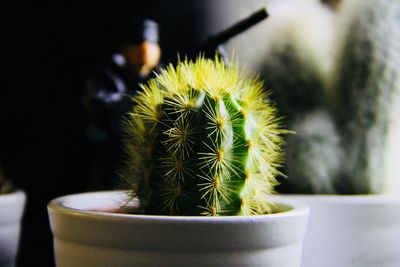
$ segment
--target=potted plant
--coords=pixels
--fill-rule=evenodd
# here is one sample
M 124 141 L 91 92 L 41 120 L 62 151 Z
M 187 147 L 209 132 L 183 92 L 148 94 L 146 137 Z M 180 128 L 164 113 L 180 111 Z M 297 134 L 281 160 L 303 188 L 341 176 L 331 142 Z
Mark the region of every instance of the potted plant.
M 26 197 L 24 192 L 20 190 L 15 190 L 10 181 L 5 175 L 1 166 L 0 167 L 0 242 L 0 266 L 10 267 L 15 266 L 16 261 L 21 229 L 21 223 Z
M 143 91 L 134 97 L 135 106 L 125 119 L 126 131 L 126 161 L 121 173 L 129 190 L 124 192 L 98 192 L 66 196 L 51 201 L 48 207 L 55 248 L 56 266 L 263 266 L 301 266 L 302 242 L 307 226 L 308 208 L 301 203 L 271 195 L 282 159 L 282 135 L 287 132 L 282 128 L 276 109 L 268 98 L 259 79 L 240 70 L 236 64 L 226 65 L 217 57 L 213 60 L 200 57 L 195 61 L 182 61 L 175 67 L 171 65 L 142 87 Z
M 398 118 L 400 103 L 400 33 L 398 29 L 400 5 L 397 1 L 347 0 L 342 2 L 332 20 L 338 21 L 329 27 L 320 28 L 329 17 L 325 16 L 313 25 L 304 28 L 304 13 L 298 13 L 298 21 L 293 16 L 275 23 L 280 30 L 277 36 L 268 36 L 273 44 L 288 44 L 285 51 L 275 49 L 265 60 L 267 73 L 266 84 L 272 88 L 276 88 L 276 99 L 286 120 L 285 124 L 298 133 L 288 136 L 287 142 L 285 172 L 288 176 L 277 190 L 282 193 L 291 193 L 293 198 L 305 201 L 311 208 L 310 223 L 305 242 L 303 266 L 398 266 L 400 262 L 398 239 L 400 235 L 400 184 L 398 167 L 400 123 Z M 317 49 L 315 45 L 322 38 L 332 42 Z M 273 9 L 269 8 L 271 15 L 278 20 L 285 17 L 273 13 Z M 326 49 L 331 55 L 314 59 Z M 304 51 L 315 51 L 311 58 Z M 327 62 L 332 62 L 331 67 L 323 69 Z M 295 31 L 297 35 L 281 34 Z M 298 91 L 289 90 L 297 84 Z M 287 72 L 293 73 L 288 79 Z M 306 37 L 311 33 L 313 38 Z

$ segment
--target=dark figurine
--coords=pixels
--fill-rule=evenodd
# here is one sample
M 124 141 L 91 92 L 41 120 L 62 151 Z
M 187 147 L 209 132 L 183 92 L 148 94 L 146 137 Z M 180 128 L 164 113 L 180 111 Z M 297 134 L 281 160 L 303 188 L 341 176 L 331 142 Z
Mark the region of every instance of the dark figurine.
M 94 159 L 89 182 L 89 189 L 108 189 L 113 186 L 112 182 L 116 180 L 116 174 L 114 170 L 121 154 L 120 146 L 122 127 L 121 120 L 125 113 L 129 111 L 132 104 L 130 98 L 140 90 L 139 83 L 144 83 L 150 78 L 154 76 L 154 72 L 158 70 L 160 62 L 161 51 L 158 42 L 158 26 L 154 21 L 145 19 L 131 21 L 123 33 L 118 51 L 104 64 L 93 67 L 84 74 L 83 85 L 83 104 L 87 117 L 86 137 L 94 144 Z

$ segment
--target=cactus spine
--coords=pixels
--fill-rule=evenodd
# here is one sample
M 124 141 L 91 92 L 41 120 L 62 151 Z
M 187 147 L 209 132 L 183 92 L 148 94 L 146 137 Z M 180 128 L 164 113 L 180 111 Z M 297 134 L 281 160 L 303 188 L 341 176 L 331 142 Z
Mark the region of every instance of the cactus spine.
M 271 211 L 270 195 L 276 182 L 275 178 L 279 173 L 278 168 L 282 160 L 281 146 L 283 142 L 282 135 L 285 131 L 281 127 L 276 108 L 271 104 L 260 80 L 239 70 L 236 64 L 227 66 L 217 58 L 212 60 L 199 57 L 195 62 L 187 61 L 179 62 L 176 67 L 170 65 L 162 73 L 142 87 L 143 91 L 134 98 L 135 106 L 126 118 L 126 134 L 127 170 L 124 175 L 132 187 L 132 197 L 139 197 L 142 212 L 150 214 L 185 215 L 244 215 L 263 214 Z

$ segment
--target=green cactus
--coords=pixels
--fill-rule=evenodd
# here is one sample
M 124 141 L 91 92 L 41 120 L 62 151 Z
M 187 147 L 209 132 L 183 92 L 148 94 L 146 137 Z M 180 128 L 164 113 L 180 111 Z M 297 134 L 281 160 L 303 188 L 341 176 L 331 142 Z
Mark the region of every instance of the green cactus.
M 176 67 L 169 65 L 162 73 L 142 87 L 143 91 L 134 97 L 135 106 L 125 119 L 126 129 L 125 147 L 127 162 L 123 177 L 128 180 L 132 190 L 132 198 L 139 197 L 141 212 L 148 214 L 185 215 L 251 215 L 271 212 L 272 204 L 269 197 L 276 182 L 275 178 L 279 173 L 277 169 L 282 161 L 282 134 L 286 133 L 281 127 L 276 108 L 271 104 L 260 80 L 239 70 L 236 64 L 227 66 L 217 58 L 213 60 L 200 57 L 194 62 L 188 61 L 179 62 Z

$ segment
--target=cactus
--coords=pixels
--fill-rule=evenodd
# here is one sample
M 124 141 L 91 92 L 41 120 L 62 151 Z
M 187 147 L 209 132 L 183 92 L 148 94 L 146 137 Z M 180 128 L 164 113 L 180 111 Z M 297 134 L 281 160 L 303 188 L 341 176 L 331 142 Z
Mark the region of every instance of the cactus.
M 340 170 L 340 144 L 335 123 L 328 107 L 332 93 L 327 88 L 327 81 L 333 65 L 332 45 L 335 31 L 335 13 L 318 1 L 300 0 L 283 0 L 272 2 L 268 7 L 271 16 L 257 38 L 263 40 L 257 54 L 259 58 L 259 71 L 264 78 L 266 85 L 273 89 L 272 99 L 276 102 L 284 119 L 284 124 L 298 134 L 287 136 L 285 151 L 286 159 L 283 171 L 289 179 L 281 179 L 279 187 L 274 188 L 280 193 L 336 193 L 333 179 Z
M 286 179 L 275 189 L 279 192 L 303 194 L 328 194 L 337 193 L 335 178 L 341 172 L 342 164 L 341 160 L 344 156 L 336 126 L 331 114 L 324 110 L 318 110 L 316 111 L 307 113 L 292 123 L 290 128 L 295 130 L 297 134 L 288 136 L 285 151 L 286 156 L 285 167 L 286 165 L 285 173 L 289 179 Z
M 337 96 L 335 113 L 339 132 L 342 138 L 345 155 L 342 173 L 337 181 L 339 191 L 345 193 L 369 193 L 400 192 L 400 187 L 398 167 L 400 123 L 399 117 L 400 95 L 400 6 L 398 0 L 383 0 L 379 1 L 367 0 L 344 1 L 340 11 L 340 36 L 337 49 L 338 55 L 333 80 L 333 86 L 337 92 Z
M 282 135 L 286 132 L 281 126 L 276 107 L 268 100 L 268 94 L 263 88 L 263 84 L 259 78 L 239 70 L 237 64 L 226 65 L 217 57 L 213 60 L 200 57 L 195 61 L 179 61 L 176 67 L 170 65 L 157 76 L 142 87 L 143 91 L 133 98 L 135 105 L 125 120 L 125 133 L 126 167 L 122 175 L 132 190 L 130 197 L 140 199 L 140 212 L 148 214 L 181 215 L 208 215 L 206 216 L 264 214 L 272 211 L 273 205 L 269 198 L 276 183 L 276 176 L 280 174 L 278 168 L 282 162 Z

